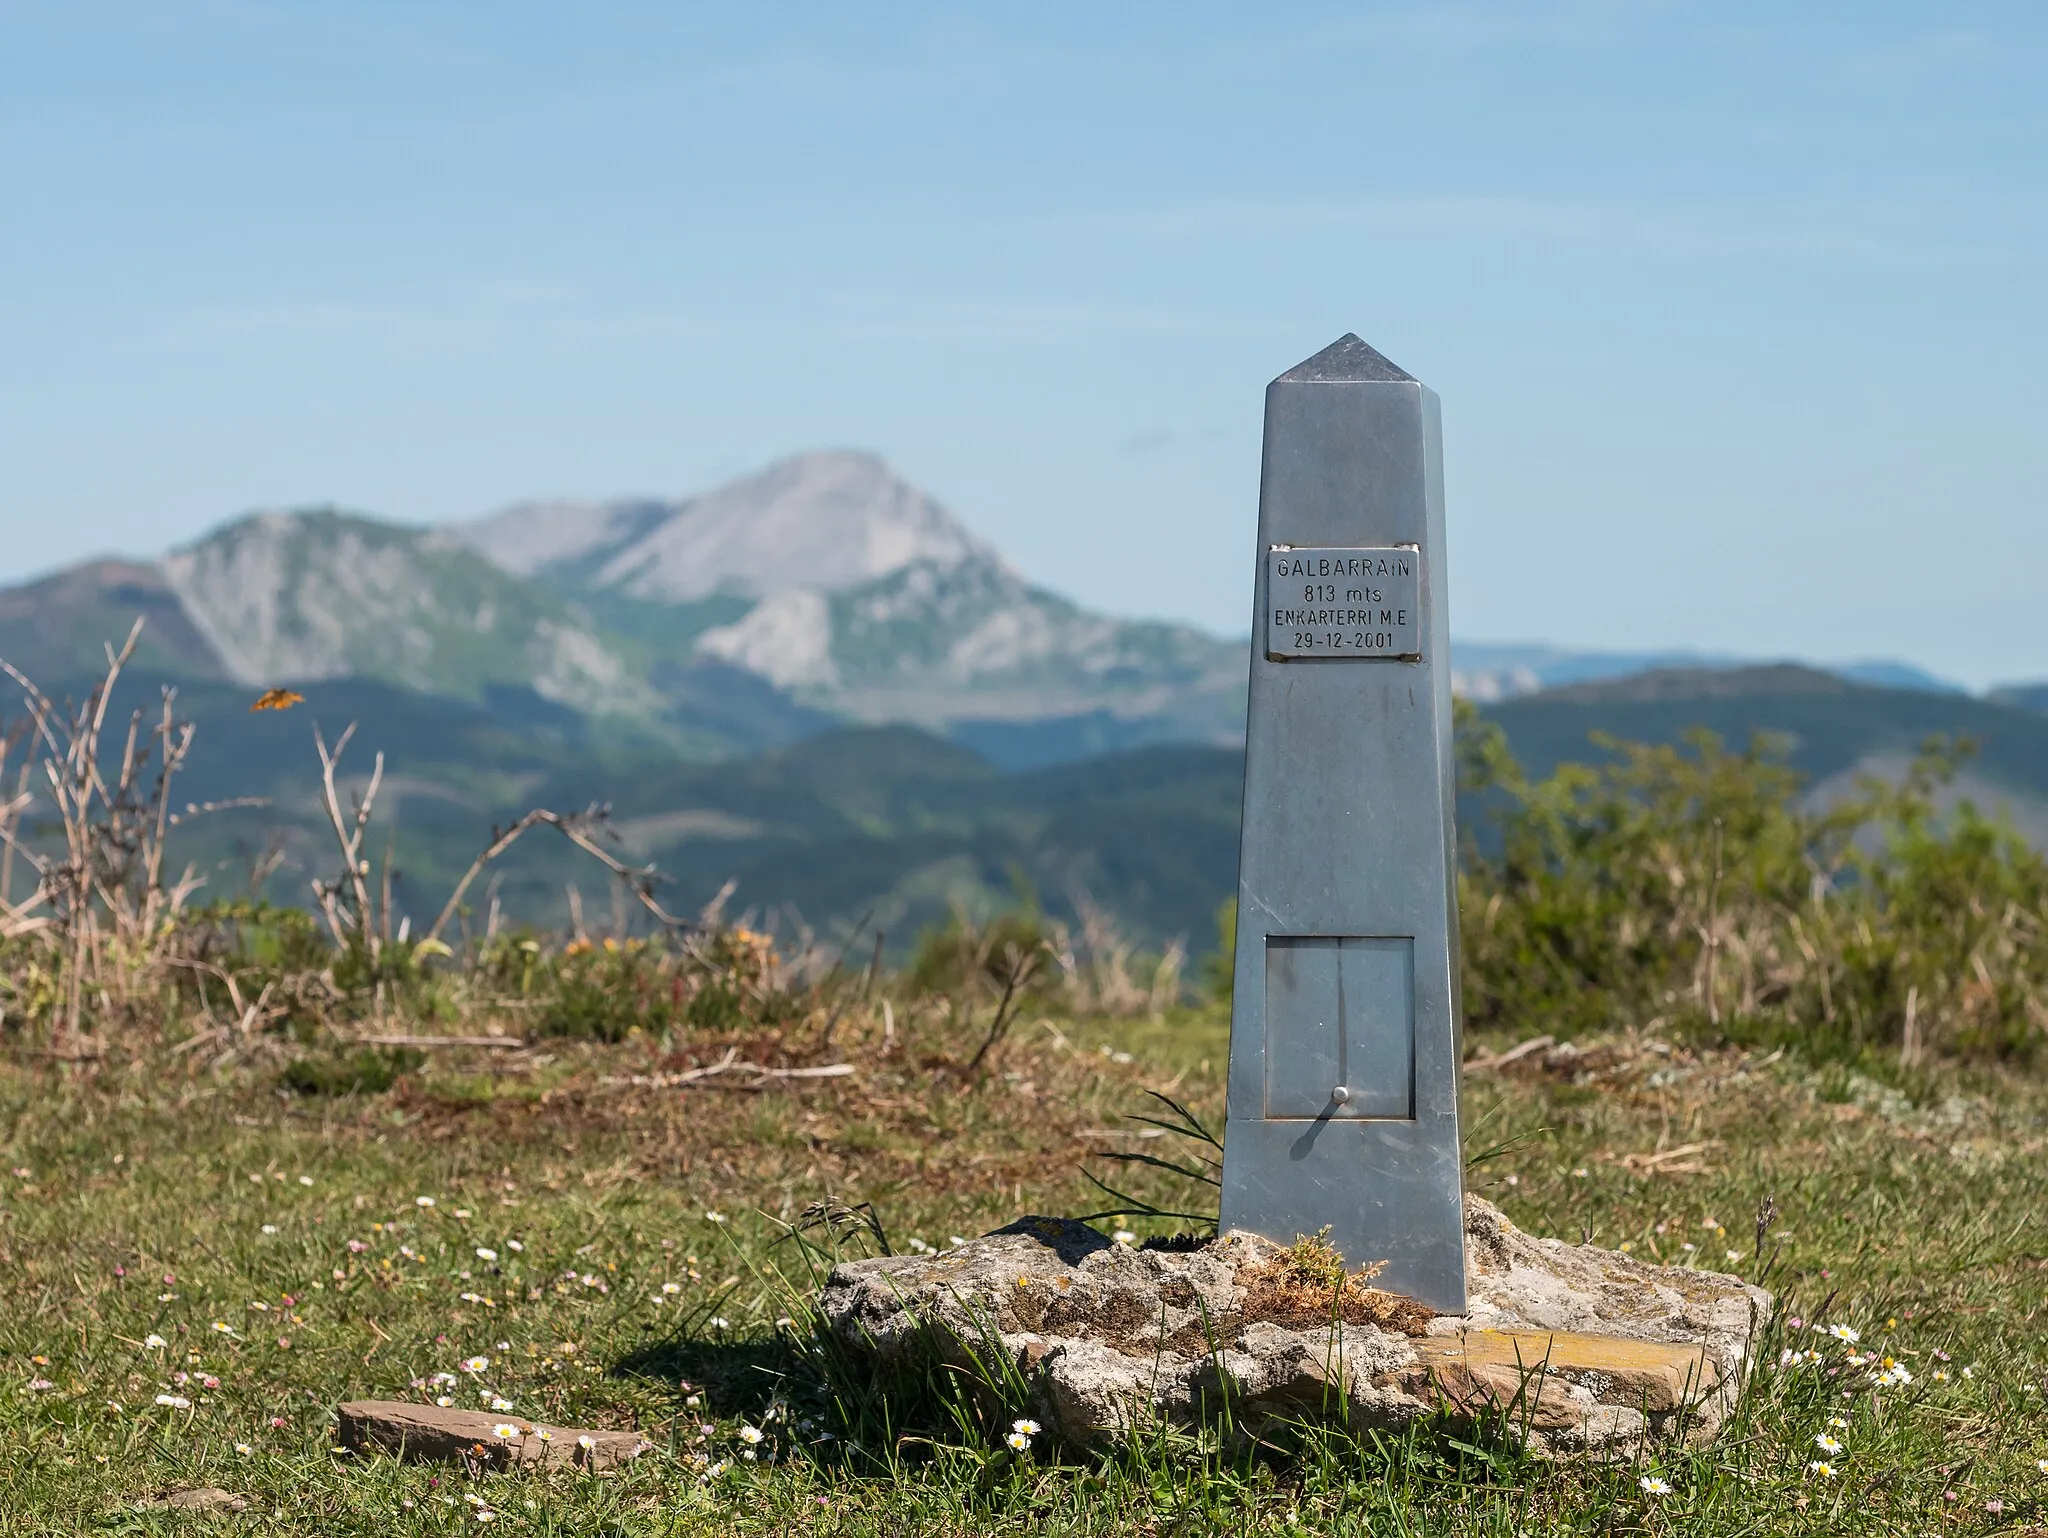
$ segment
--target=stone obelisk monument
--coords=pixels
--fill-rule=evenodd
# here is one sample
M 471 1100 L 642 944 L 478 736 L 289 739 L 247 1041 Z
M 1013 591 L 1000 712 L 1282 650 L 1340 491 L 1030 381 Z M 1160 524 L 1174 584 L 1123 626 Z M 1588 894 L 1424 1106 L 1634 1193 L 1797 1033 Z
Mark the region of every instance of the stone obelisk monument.
M 1282 1243 L 1325 1229 L 1350 1266 L 1387 1263 L 1376 1284 L 1453 1314 L 1466 1310 L 1458 1091 L 1461 1023 L 1441 432 L 1437 396 L 1354 335 L 1347 335 L 1267 387 L 1221 1216 L 1224 1231 L 1247 1230 Z

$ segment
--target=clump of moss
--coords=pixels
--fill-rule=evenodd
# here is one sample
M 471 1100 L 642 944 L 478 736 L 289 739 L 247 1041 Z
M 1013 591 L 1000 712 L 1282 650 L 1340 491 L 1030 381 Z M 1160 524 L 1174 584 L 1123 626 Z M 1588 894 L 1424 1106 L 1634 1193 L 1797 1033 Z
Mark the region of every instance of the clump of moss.
M 1267 1322 L 1296 1327 L 1342 1323 L 1371 1326 L 1411 1336 L 1424 1333 L 1435 1312 L 1413 1299 L 1369 1285 L 1386 1266 L 1384 1261 L 1347 1271 L 1343 1256 L 1329 1240 L 1327 1227 L 1312 1235 L 1297 1236 L 1294 1244 L 1269 1251 L 1240 1269 L 1238 1279 L 1246 1292 L 1243 1316 L 1246 1323 Z

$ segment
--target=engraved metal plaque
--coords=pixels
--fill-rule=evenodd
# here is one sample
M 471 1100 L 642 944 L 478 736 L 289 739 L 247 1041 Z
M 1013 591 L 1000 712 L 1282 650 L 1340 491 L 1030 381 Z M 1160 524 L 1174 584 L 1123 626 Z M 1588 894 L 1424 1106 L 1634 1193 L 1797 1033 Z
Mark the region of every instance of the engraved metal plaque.
M 1307 937 L 1268 935 L 1266 945 L 1266 1120 L 1311 1120 L 1324 1117 L 1412 1120 L 1414 1116 L 1414 942 L 1412 937 Z
M 1419 551 L 1412 547 L 1273 547 L 1267 551 L 1266 656 L 1272 660 L 1329 659 L 1414 660 L 1421 656 Z

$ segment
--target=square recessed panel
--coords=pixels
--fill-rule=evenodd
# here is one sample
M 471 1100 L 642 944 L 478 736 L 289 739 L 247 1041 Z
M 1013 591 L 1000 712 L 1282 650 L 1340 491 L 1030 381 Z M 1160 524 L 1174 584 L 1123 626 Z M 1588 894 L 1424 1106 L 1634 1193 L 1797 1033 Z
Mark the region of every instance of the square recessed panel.
M 1412 937 L 1268 936 L 1266 956 L 1266 1119 L 1414 1119 L 1414 942 Z

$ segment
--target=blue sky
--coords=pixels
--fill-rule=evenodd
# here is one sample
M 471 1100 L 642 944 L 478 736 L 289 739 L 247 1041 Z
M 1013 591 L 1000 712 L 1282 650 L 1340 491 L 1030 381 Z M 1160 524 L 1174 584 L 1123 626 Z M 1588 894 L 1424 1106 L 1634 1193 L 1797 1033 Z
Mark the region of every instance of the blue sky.
M 794 449 L 847 444 L 879 449 L 1042 579 L 1104 609 L 1246 627 L 1264 382 L 1346 330 L 1358 331 L 1444 398 L 1455 628 L 1464 637 L 1816 657 L 1898 656 L 1973 683 L 2048 675 L 2048 369 L 2048 7 L 2016 4 L 1637 4 L 824 6 L 220 3 L 0 4 L 0 582 L 104 551 L 155 552 L 248 507 L 323 501 L 428 522 L 539 494 L 685 493 Z

